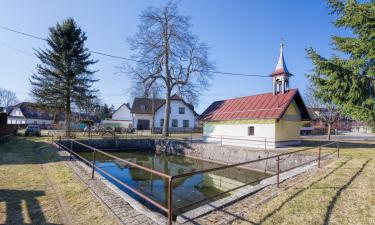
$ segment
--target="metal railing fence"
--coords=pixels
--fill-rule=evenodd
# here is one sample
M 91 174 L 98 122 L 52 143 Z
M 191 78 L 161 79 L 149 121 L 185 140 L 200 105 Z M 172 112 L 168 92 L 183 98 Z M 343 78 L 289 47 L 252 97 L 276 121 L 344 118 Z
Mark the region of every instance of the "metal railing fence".
M 207 169 L 186 173 L 171 176 L 171 175 L 163 173 L 159 171 L 148 168 L 118 157 L 93 147 L 72 139 L 66 139 L 70 144 L 70 148 L 62 144 L 61 136 L 56 140 L 52 135 L 52 142 L 58 146 L 59 150 L 62 149 L 70 153 L 70 156 L 76 157 L 92 167 L 91 178 L 94 179 L 96 170 L 101 172 L 129 190 L 136 195 L 150 203 L 167 214 L 168 224 L 172 225 L 174 212 L 179 211 L 183 209 L 226 194 L 261 181 L 268 178 L 276 176 L 276 184 L 278 188 L 280 184 L 280 174 L 294 169 L 314 162 L 318 162 L 318 168 L 321 168 L 321 160 L 333 154 L 337 154 L 338 158 L 340 155 L 340 145 L 339 141 L 335 141 L 319 146 L 305 148 L 293 151 L 249 161 Z M 192 176 L 198 174 L 206 174 L 210 172 L 227 169 L 229 168 L 240 167 L 247 164 L 251 164 L 263 161 L 272 160 L 272 159 L 276 160 L 276 174 L 269 174 L 259 179 L 243 184 L 231 189 L 203 198 L 197 201 L 186 204 L 177 208 L 173 208 L 173 181 L 180 178 Z M 122 162 L 128 165 L 153 174 L 161 177 L 167 180 L 168 191 L 167 206 L 162 205 L 155 200 L 140 191 L 118 179 L 95 164 L 96 156 L 97 153 L 101 153 L 111 158 Z M 307 152 L 310 154 L 316 154 L 316 157 L 312 160 L 305 162 L 282 171 L 281 171 L 280 164 L 282 160 L 287 160 L 289 156 L 300 152 Z M 92 160 L 90 161 L 79 155 L 73 149 L 73 144 L 75 144 L 92 150 Z M 327 155 L 322 156 L 323 147 L 331 146 L 335 144 L 335 150 Z

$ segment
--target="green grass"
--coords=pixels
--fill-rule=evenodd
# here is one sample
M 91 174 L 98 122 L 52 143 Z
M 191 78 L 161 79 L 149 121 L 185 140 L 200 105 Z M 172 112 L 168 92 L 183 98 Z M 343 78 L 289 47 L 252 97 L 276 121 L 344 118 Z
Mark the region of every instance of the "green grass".
M 256 208 L 250 210 L 240 219 L 233 224 L 330 224 L 375 224 L 375 147 L 373 143 L 359 142 L 355 143 L 349 142 L 343 142 L 341 145 L 341 158 L 325 166 L 316 173 L 307 175 L 300 176 L 295 179 L 282 183 L 282 187 L 285 191 Z
M 75 176 L 73 172 L 56 154 L 55 150 L 49 145 L 43 142 L 46 138 L 25 138 L 17 137 L 9 140 L 7 143 L 0 145 L 0 224 L 111 224 L 116 224 L 116 222 L 109 213 L 105 210 L 97 199 L 93 197 L 85 185 Z

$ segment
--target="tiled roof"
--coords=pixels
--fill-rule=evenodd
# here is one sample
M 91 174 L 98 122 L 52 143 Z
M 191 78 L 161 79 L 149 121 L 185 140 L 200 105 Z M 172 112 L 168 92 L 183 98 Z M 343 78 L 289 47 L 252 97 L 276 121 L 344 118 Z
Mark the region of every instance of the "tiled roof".
M 133 104 L 131 108 L 131 113 L 146 114 L 152 114 L 152 109 L 153 99 L 149 98 L 135 98 L 133 102 Z M 154 102 L 154 104 L 155 110 L 160 107 L 165 103 L 165 100 L 163 99 L 156 99 L 155 97 Z
M 297 89 L 291 89 L 284 94 L 273 95 L 272 93 L 268 93 L 225 100 L 214 102 L 206 109 L 198 119 L 202 121 L 214 121 L 237 120 L 267 119 L 280 119 L 284 114 L 290 103 L 291 103 L 294 99 L 301 113 L 302 120 L 309 120 L 310 118 L 302 99 Z
M 153 99 L 151 98 L 135 98 L 131 109 L 131 113 L 146 114 L 152 114 L 152 105 Z M 194 106 L 185 102 L 182 98 L 175 94 L 176 95 L 171 96 L 171 100 L 174 100 L 181 101 L 193 111 L 196 116 L 197 114 L 194 109 Z M 165 104 L 165 99 L 161 99 L 155 98 L 154 101 L 154 107 L 155 112 L 157 110 Z
M 10 114 L 12 110 L 18 107 L 20 108 L 24 117 L 24 118 L 31 119 L 53 120 L 54 118 L 54 113 L 51 111 L 47 109 L 40 108 L 37 104 L 29 102 L 22 102 L 8 108 L 7 109 L 7 113 Z M 73 121 L 74 120 L 79 118 L 84 119 L 89 119 L 97 122 L 100 120 L 95 116 L 87 115 L 83 113 L 73 112 L 71 113 Z M 64 113 L 60 111 L 57 115 L 57 121 L 64 121 L 65 117 Z M 12 118 L 17 118 L 14 116 L 12 116 Z
M 49 112 L 48 110 L 39 108 L 36 104 L 29 102 L 22 102 L 18 104 L 10 107 L 7 110 L 8 114 L 9 113 L 14 109 L 18 107 L 20 108 L 24 117 L 30 119 L 35 119 L 52 120 L 53 118 L 53 113 Z M 62 116 L 64 115 L 60 115 L 60 117 Z M 60 118 L 60 120 L 64 120 L 62 119 Z

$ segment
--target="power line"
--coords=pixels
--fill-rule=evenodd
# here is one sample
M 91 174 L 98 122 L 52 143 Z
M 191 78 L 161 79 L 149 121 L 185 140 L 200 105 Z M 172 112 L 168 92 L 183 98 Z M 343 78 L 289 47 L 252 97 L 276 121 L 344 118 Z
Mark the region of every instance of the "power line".
M 249 77 L 269 77 L 269 75 L 250 74 L 238 73 L 226 72 L 222 72 L 214 70 L 209 70 L 205 71 L 201 71 L 203 72 L 207 72 L 224 75 L 238 76 Z M 0 29 L 6 30 L 12 32 L 19 34 L 36 39 L 44 41 L 47 41 L 47 39 L 23 32 L 7 27 L 3 26 L 0 25 Z M 112 58 L 119 59 L 136 62 L 139 62 L 139 60 L 129 58 L 120 56 L 112 55 L 113 54 L 104 53 L 96 51 L 88 50 L 91 53 L 108 57 Z
M 47 39 L 43 38 L 33 35 L 26 33 L 16 30 L 3 26 L 0 25 L 0 28 L 5 30 L 9 31 L 23 35 L 37 39 L 45 41 L 47 41 Z

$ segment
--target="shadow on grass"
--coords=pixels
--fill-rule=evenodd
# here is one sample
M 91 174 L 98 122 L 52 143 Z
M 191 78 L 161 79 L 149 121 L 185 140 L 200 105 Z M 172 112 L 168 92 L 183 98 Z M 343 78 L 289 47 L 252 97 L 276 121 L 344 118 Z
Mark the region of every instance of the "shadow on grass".
M 56 162 L 64 160 L 68 160 L 58 156 L 52 146 L 46 143 L 42 142 L 33 141 L 32 139 L 19 137 L 12 137 L 5 143 L 0 145 L 0 165 L 25 164 L 38 164 L 45 163 Z
M 340 149 L 362 148 L 374 148 L 375 151 L 375 142 L 374 144 L 357 141 L 340 141 Z M 315 147 L 326 144 L 331 143 L 332 143 L 332 141 L 324 140 L 303 140 L 302 143 L 295 147 Z M 333 144 L 329 146 L 328 147 L 336 148 L 336 144 Z
M 328 225 L 333 210 L 337 201 L 341 195 L 343 191 L 345 191 L 358 176 L 362 173 L 364 169 L 371 160 L 372 159 L 370 159 L 366 161 L 361 167 L 350 179 L 347 183 L 340 188 L 338 190 L 332 199 L 327 207 L 327 211 L 324 220 L 324 225 Z
M 46 195 L 44 191 L 28 191 L 16 190 L 2 189 L 0 192 L 0 202 L 5 202 L 6 206 L 6 219 L 5 224 L 17 224 L 21 225 L 26 224 L 38 224 L 46 224 L 51 225 L 54 223 L 47 223 L 46 219 L 43 213 L 43 211 L 36 198 Z M 30 221 L 25 222 L 24 214 Z M 22 208 L 24 208 L 25 212 L 22 212 Z
M 263 223 L 272 216 L 279 211 L 289 202 L 297 197 L 305 191 L 309 190 L 311 188 L 316 184 L 326 179 L 341 168 L 348 163 L 348 162 L 353 159 L 350 158 L 342 163 L 327 174 L 321 178 L 313 182 L 308 186 L 304 188 L 301 189 L 288 198 L 287 200 L 281 203 L 279 207 L 278 207 L 274 210 L 265 216 L 259 223 L 254 223 L 257 224 L 261 224 Z
M 299 190 L 283 202 L 275 209 L 262 218 L 259 222 L 252 221 L 245 218 L 240 214 L 236 214 L 229 212 L 226 210 L 222 208 L 217 210 L 222 212 L 233 217 L 234 217 L 231 221 L 227 221 L 228 223 L 233 222 L 236 220 L 240 220 L 247 223 L 251 224 L 258 225 L 262 224 L 279 211 L 289 202 L 297 197 L 305 191 L 306 191 L 316 184 L 329 177 L 330 176 L 345 165 L 351 160 L 353 159 L 349 158 L 331 171 L 321 178 L 313 182 L 308 186 Z M 194 224 L 200 224 L 196 222 L 195 222 L 191 222 Z

